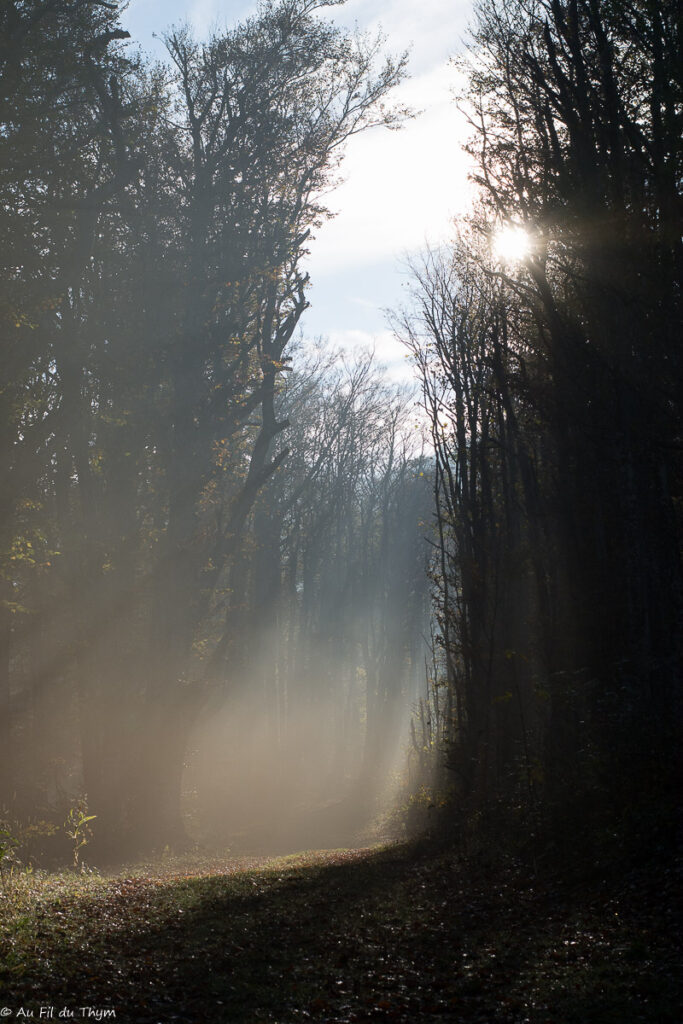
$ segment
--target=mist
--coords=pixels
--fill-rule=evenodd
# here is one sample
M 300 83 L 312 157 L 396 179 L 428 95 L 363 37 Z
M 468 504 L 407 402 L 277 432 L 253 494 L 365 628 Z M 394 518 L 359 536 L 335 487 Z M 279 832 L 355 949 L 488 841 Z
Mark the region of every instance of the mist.
M 0 8 L 0 1017 L 151 1022 L 436 1021 L 679 1021 L 680 940 L 672 910 L 679 900 L 683 701 L 683 432 L 680 6 L 661 0 L 478 0 L 457 71 L 459 114 L 448 129 L 434 66 L 405 91 L 408 59 L 380 34 L 345 29 L 344 0 L 260 0 L 246 21 L 196 38 L 188 22 L 160 33 L 161 65 L 143 54 L 122 24 L 125 0 L 8 0 Z M 389 247 L 424 236 L 415 216 L 439 243 L 403 261 L 401 297 L 371 349 L 349 350 L 376 328 Z M 416 14 L 401 0 L 418 37 L 434 30 L 444 57 L 454 5 L 430 2 Z M 377 159 L 371 143 L 415 118 L 413 132 Z M 466 158 L 452 151 L 467 124 Z M 336 266 L 333 302 L 323 277 Z
M 289 853 L 304 849 L 366 846 L 370 837 L 389 835 L 381 824 L 395 801 L 404 764 L 408 721 L 413 707 L 407 691 L 397 693 L 393 713 L 394 728 L 385 749 L 367 748 L 365 675 L 360 665 L 329 665 L 321 653 L 311 665 L 314 676 L 332 683 L 330 691 L 306 700 L 294 694 L 275 717 L 264 705 L 263 694 L 246 686 L 200 717 L 191 735 L 183 780 L 183 807 L 188 836 L 202 847 L 228 848 L 235 852 Z
M 44 613 L 23 618 L 13 635 L 15 696 L 11 747 L 15 778 L 12 805 L 15 822 L 34 822 L 28 855 L 38 862 L 59 864 L 69 855 L 60 826 L 74 806 L 93 817 L 88 847 L 90 862 L 107 864 L 146 852 L 197 848 L 255 852 L 292 852 L 301 848 L 351 846 L 389 835 L 383 825 L 405 778 L 410 717 L 424 688 L 425 637 L 429 629 L 428 530 L 431 494 L 431 463 L 412 424 L 412 394 L 407 388 L 387 383 L 372 352 L 358 351 L 352 359 L 300 342 L 297 365 L 276 397 L 275 414 L 288 422 L 286 450 L 274 444 L 269 457 L 284 464 L 262 486 L 208 597 L 200 588 L 188 608 L 183 597 L 167 609 L 179 633 L 150 650 L 144 641 L 146 631 L 156 626 L 158 609 L 149 601 L 149 589 L 129 586 L 120 571 L 79 595 L 78 606 L 62 604 L 47 567 L 42 574 Z M 204 494 L 200 522 L 207 523 L 235 498 L 230 480 Z M 154 575 L 168 579 L 177 566 L 160 561 Z M 169 693 L 166 682 L 183 664 L 177 688 Z M 191 647 L 183 660 L 178 644 L 184 633 Z M 83 623 L 88 624 L 87 647 L 83 647 Z
M 423 455 L 406 428 L 412 395 L 389 384 L 370 354 L 351 357 L 299 335 L 310 283 L 305 264 L 312 235 L 330 215 L 326 205 L 347 141 L 369 128 L 400 126 L 407 112 L 390 97 L 406 74 L 407 56 L 385 53 L 381 41 L 336 27 L 322 4 L 266 2 L 252 19 L 197 40 L 188 26 L 168 32 L 163 70 L 128 45 L 117 4 L 42 7 L 16 27 L 16 57 L 0 70 L 13 106 L 2 137 L 4 208 L 1 318 L 7 333 L 0 414 L 0 817 L 12 835 L 30 835 L 36 856 L 63 857 L 57 838 L 70 815 L 91 823 L 90 854 L 95 863 L 257 830 L 286 838 L 286 819 L 343 796 L 354 777 L 380 788 L 388 760 L 383 721 L 398 722 L 407 697 L 419 633 L 425 594 Z M 36 124 L 55 144 L 36 146 Z
M 311 350 L 301 371 L 293 373 L 279 400 L 281 415 L 287 414 L 298 457 L 263 490 L 243 540 L 240 563 L 232 575 L 232 631 L 226 642 L 228 671 L 201 712 L 188 738 L 183 784 L 183 805 L 188 833 L 198 842 L 226 844 L 236 848 L 286 851 L 318 845 L 352 845 L 362 839 L 392 803 L 405 762 L 409 718 L 424 687 L 425 637 L 429 615 L 427 523 L 430 497 L 429 459 L 420 452 L 409 428 L 410 393 L 385 383 L 371 353 L 357 353 L 355 361 L 342 365 Z

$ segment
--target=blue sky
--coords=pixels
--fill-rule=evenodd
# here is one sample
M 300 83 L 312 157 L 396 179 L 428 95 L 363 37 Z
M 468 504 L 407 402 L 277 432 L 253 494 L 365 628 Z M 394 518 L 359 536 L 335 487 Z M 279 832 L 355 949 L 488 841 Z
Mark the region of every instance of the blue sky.
M 451 97 L 457 76 L 448 59 L 461 51 L 472 0 L 348 0 L 346 4 L 328 13 L 339 24 L 373 32 L 381 27 L 387 37 L 387 48 L 394 53 L 411 48 L 410 79 L 396 92 L 396 98 L 423 112 L 399 132 L 375 129 L 350 141 L 342 171 L 342 183 L 327 200 L 336 216 L 321 228 L 311 246 L 308 267 L 312 282 L 303 328 L 305 335 L 323 335 L 344 348 L 372 344 L 393 378 L 406 375 L 403 349 L 393 341 L 382 310 L 400 304 L 406 280 L 403 264 L 407 255 L 448 238 L 452 217 L 468 208 L 470 189 L 467 180 L 467 161 L 460 148 L 466 129 Z M 164 0 L 132 0 L 122 20 L 136 42 L 151 53 L 161 55 L 161 45 L 151 35 L 175 23 L 190 21 L 200 36 L 216 25 L 231 25 L 253 11 L 255 5 L 237 0 Z

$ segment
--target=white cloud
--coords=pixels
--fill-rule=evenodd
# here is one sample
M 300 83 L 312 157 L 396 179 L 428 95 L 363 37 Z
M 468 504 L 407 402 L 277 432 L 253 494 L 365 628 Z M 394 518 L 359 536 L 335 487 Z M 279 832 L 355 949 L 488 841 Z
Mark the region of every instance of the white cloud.
M 381 28 L 388 40 L 389 47 L 395 52 L 411 47 L 413 72 L 418 73 L 449 57 L 459 50 L 461 39 L 471 7 L 469 0 L 422 0 L 418 3 L 413 0 L 349 0 L 344 6 L 333 11 L 334 19 L 348 26 L 356 21 L 361 29 L 374 32 Z
M 230 28 L 253 12 L 256 3 L 242 0 L 238 2 L 226 2 L 226 0 L 194 0 L 189 9 L 187 17 L 194 28 L 196 34 L 199 39 L 206 39 L 213 29 L 221 30 Z
M 396 98 L 423 112 L 401 130 L 394 132 L 378 129 L 351 140 L 342 170 L 344 181 L 329 197 L 329 207 L 338 214 L 320 229 L 312 246 L 311 267 L 314 274 L 327 273 L 354 263 L 370 263 L 422 247 L 426 241 L 437 243 L 449 237 L 451 218 L 464 211 L 470 203 L 472 191 L 468 181 L 469 159 L 461 149 L 467 133 L 465 118 L 457 109 L 452 94 L 457 75 L 451 65 L 442 64 L 400 87 Z
M 190 9 L 188 15 L 188 19 L 193 26 L 198 37 L 203 38 L 208 35 L 212 27 L 217 23 L 219 16 L 219 9 L 222 5 L 212 0 L 195 0 Z
M 328 196 L 328 205 L 339 214 L 321 228 L 312 244 L 308 265 L 314 284 L 311 294 L 313 307 L 307 315 L 308 330 L 345 346 L 375 343 L 379 360 L 388 364 L 390 377 L 405 380 L 409 373 L 404 351 L 383 326 L 382 307 L 395 307 L 402 302 L 400 256 L 422 248 L 427 241 L 437 244 L 451 235 L 450 218 L 467 209 L 472 192 L 467 179 L 468 161 L 460 148 L 467 131 L 463 115 L 458 114 L 451 92 L 458 79 L 447 59 L 459 51 L 465 24 L 471 9 L 470 0 L 350 0 L 345 5 L 320 12 L 344 26 L 375 32 L 381 24 L 387 38 L 386 49 L 396 54 L 411 46 L 410 72 L 413 76 L 396 91 L 395 100 L 424 112 L 398 133 L 380 129 L 352 138 L 342 170 L 344 183 Z M 159 53 L 160 43 L 151 39 L 152 30 L 161 31 L 170 24 L 190 20 L 200 38 L 215 25 L 233 25 L 255 9 L 255 0 L 167 0 L 161 9 L 155 0 L 132 0 L 123 19 L 135 39 Z
M 122 17 L 125 27 L 129 29 L 134 39 L 161 56 L 165 56 L 163 47 L 159 42 L 152 39 L 153 32 L 160 36 L 171 26 L 189 22 L 198 38 L 206 38 L 216 25 L 220 28 L 232 26 L 254 11 L 255 3 L 251 0 L 166 0 L 162 6 L 156 0 L 131 0 Z
M 331 349 L 340 349 L 349 355 L 358 350 L 374 350 L 376 364 L 386 368 L 385 378 L 396 383 L 406 384 L 412 381 L 412 367 L 405 348 L 389 330 L 372 333 L 361 329 L 350 329 L 348 330 L 332 330 L 328 336 L 328 343 Z

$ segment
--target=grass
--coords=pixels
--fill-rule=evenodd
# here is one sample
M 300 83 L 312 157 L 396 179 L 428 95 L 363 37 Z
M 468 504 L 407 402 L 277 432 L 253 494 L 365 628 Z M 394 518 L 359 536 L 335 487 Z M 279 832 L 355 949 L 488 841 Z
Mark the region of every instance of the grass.
M 79 1020 L 113 1009 L 116 1020 L 136 1024 L 274 1024 L 302 1022 L 451 1021 L 469 1024 L 680 1024 L 680 951 L 674 905 L 678 889 L 675 869 L 574 884 L 527 876 L 517 865 L 494 869 L 460 862 L 452 852 L 404 845 L 358 850 L 311 851 L 281 858 L 216 856 L 173 859 L 135 866 L 105 877 L 64 873 L 17 878 L 0 899 L 0 1005 L 17 1012 L 53 1007 L 54 1020 L 65 1007 Z

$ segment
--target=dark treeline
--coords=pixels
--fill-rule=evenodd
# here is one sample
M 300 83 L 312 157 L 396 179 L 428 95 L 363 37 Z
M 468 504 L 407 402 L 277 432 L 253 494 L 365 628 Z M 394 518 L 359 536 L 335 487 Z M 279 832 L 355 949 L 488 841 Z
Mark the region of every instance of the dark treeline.
M 9 819 L 58 818 L 75 799 L 87 800 L 102 850 L 179 841 L 184 832 L 179 799 L 191 732 L 203 714 L 214 714 L 247 685 L 273 750 L 305 760 L 311 751 L 296 738 L 302 717 L 320 703 L 319 740 L 327 759 L 308 757 L 308 776 L 352 773 L 351 749 L 367 767 L 389 764 L 387 723 L 413 684 L 425 594 L 420 518 L 430 513 L 418 455 L 404 441 L 407 397 L 382 384 L 370 359 L 335 369 L 333 360 L 301 358 L 294 368 L 288 351 L 307 303 L 303 259 L 310 234 L 326 215 L 320 196 L 333 182 L 346 139 L 372 125 L 396 125 L 404 114 L 386 105 L 387 92 L 403 78 L 405 59 L 382 58 L 380 41 L 347 36 L 321 15 L 331 0 L 266 0 L 250 20 L 201 44 L 184 27 L 168 33 L 166 64 L 152 65 L 129 49 L 116 4 L 89 0 L 7 0 L 0 9 L 0 123 L 2 383 L 0 390 L 0 801 Z
M 662 0 L 482 0 L 478 7 L 466 97 L 481 205 L 450 250 L 431 253 L 415 269 L 413 306 L 396 320 L 396 329 L 416 355 L 436 453 L 437 556 L 433 564 L 438 620 L 431 722 L 437 715 L 460 823 L 483 819 L 531 838 L 540 829 L 573 845 L 580 835 L 619 836 L 634 827 L 647 844 L 671 839 L 680 767 L 681 647 L 681 197 L 683 101 L 680 5 Z

